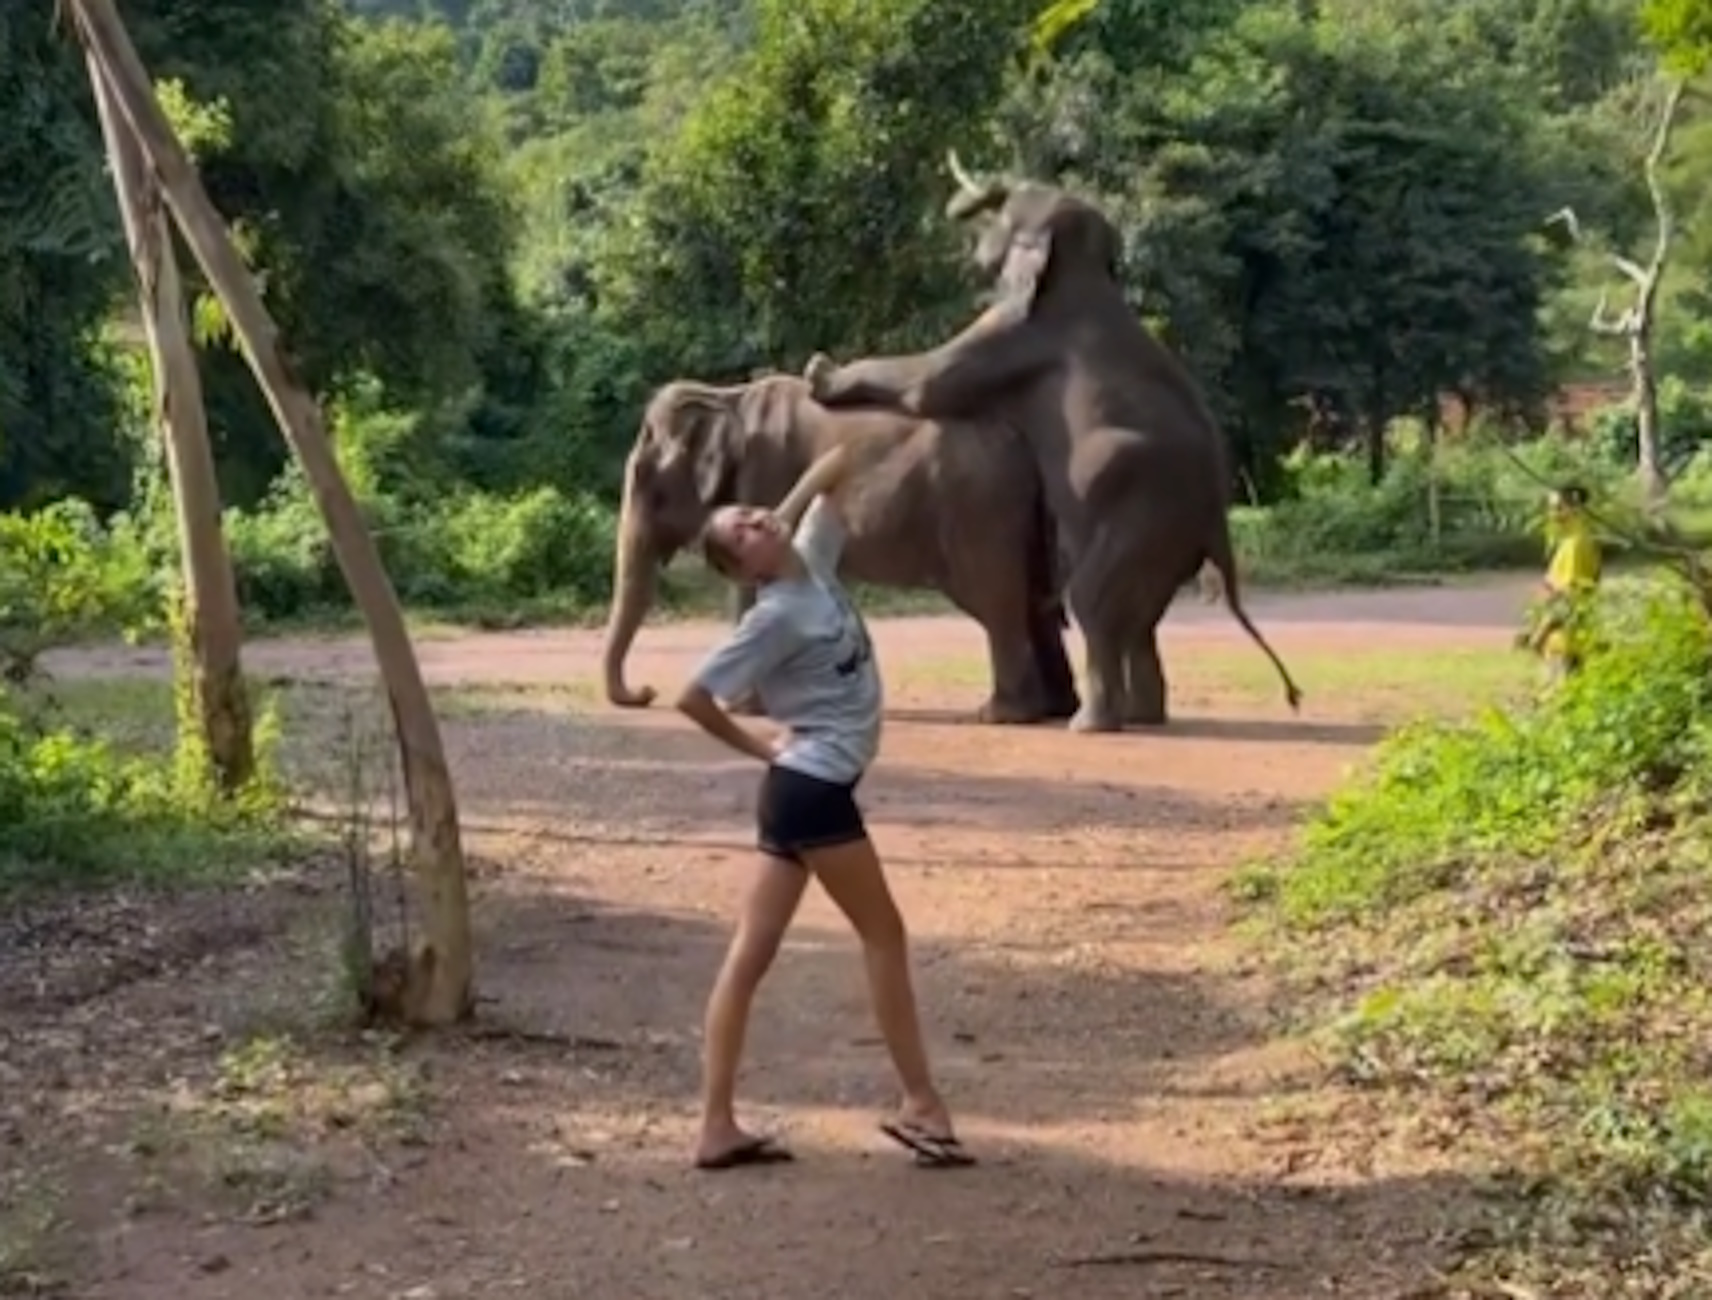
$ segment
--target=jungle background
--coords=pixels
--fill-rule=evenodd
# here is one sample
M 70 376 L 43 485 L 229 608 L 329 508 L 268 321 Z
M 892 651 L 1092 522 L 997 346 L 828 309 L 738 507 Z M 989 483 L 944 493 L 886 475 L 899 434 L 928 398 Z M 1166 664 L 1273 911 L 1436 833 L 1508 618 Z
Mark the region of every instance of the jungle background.
M 1661 82 L 1634 5 L 1600 0 L 1326 3 L 1098 4 L 1043 42 L 1030 3 L 523 0 L 208 3 L 129 5 L 129 18 L 222 211 L 236 224 L 306 377 L 332 410 L 339 448 L 408 606 L 463 618 L 574 617 L 604 604 L 621 463 L 649 389 L 676 375 L 716 381 L 940 338 L 972 309 L 958 234 L 943 217 L 946 154 L 1087 190 L 1121 221 L 1133 300 L 1207 385 L 1239 454 L 1240 551 L 1258 581 L 1363 578 L 1538 560 L 1538 485 L 1493 447 L 1503 441 L 1548 477 L 1569 467 L 1617 487 L 1635 460 L 1623 341 L 1588 328 L 1600 293 L 1629 294 L 1609 253 L 1643 254 L 1655 231 L 1641 161 L 1655 133 Z M 0 507 L 48 516 L 145 572 L 170 546 L 133 297 L 82 68 L 31 6 L 11 6 L 0 22 L 0 105 L 7 121 L 0 251 Z M 349 603 L 297 475 L 210 298 L 196 321 L 245 612 L 258 621 L 326 617 Z M 1712 144 L 1703 102 L 1687 96 L 1664 170 L 1675 226 L 1655 346 L 1676 502 L 1700 502 L 1712 354 L 1702 209 Z M 1580 242 L 1553 215 L 1575 212 Z

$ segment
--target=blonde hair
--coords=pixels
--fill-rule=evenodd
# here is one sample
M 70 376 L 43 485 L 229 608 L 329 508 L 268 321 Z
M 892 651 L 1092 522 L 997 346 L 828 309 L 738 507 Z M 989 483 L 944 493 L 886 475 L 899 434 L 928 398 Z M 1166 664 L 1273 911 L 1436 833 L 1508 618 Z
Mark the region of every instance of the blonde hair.
M 736 552 L 716 528 L 720 512 L 716 511 L 703 526 L 698 542 L 704 560 L 711 571 L 727 580 L 736 581 L 740 578 L 738 559 Z

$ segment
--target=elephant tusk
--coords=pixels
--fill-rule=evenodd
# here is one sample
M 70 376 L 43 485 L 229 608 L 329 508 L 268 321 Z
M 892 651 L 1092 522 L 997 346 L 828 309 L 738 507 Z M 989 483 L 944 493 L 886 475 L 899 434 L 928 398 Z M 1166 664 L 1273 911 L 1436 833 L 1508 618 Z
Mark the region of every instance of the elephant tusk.
M 988 188 L 975 181 L 962 166 L 954 148 L 948 150 L 948 164 L 952 175 L 960 189 L 972 196 L 984 196 Z

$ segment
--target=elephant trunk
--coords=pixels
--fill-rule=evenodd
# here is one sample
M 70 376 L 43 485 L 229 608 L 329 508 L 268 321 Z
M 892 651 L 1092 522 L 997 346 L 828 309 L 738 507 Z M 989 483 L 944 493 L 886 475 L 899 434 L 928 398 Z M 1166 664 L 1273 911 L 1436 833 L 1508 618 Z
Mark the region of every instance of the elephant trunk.
M 603 671 L 606 697 L 613 705 L 635 708 L 648 706 L 656 696 L 651 686 L 632 691 L 625 681 L 625 662 L 637 632 L 651 606 L 655 593 L 657 555 L 634 499 L 634 475 L 628 472 L 615 545 L 613 591 L 613 602 L 605 634 L 603 653 Z

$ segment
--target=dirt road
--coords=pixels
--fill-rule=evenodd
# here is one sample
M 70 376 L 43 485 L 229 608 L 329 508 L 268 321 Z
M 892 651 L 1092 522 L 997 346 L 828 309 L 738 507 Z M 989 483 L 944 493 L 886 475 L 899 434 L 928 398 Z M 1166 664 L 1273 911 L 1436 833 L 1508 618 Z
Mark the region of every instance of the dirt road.
M 622 713 L 590 700 L 596 634 L 532 633 L 423 641 L 425 668 L 436 683 L 564 683 L 448 713 L 446 723 L 477 874 L 484 1019 L 570 1039 L 571 1046 L 488 1041 L 416 1050 L 432 1066 L 432 1120 L 419 1145 L 321 1158 L 329 1184 L 310 1215 L 259 1228 L 173 1200 L 140 1215 L 84 1195 L 90 1246 L 76 1294 L 97 1300 L 202 1300 L 229 1296 L 710 1300 L 1014 1300 L 1065 1287 L 1083 1300 L 1121 1297 L 1423 1296 L 1445 1217 L 1467 1194 L 1431 1153 L 1376 1150 L 1328 1115 L 1344 1103 L 1298 1049 L 1278 1039 L 1262 982 L 1229 938 L 1220 883 L 1233 864 L 1278 846 L 1298 815 L 1377 734 L 1358 694 L 1329 679 L 1339 656 L 1502 643 L 1526 591 L 1517 580 L 1456 589 L 1253 599 L 1252 611 L 1287 660 L 1317 664 L 1303 716 L 1290 717 L 1274 689 L 1239 689 L 1205 664 L 1259 656 L 1223 611 L 1181 602 L 1163 634 L 1178 721 L 1162 733 L 1091 737 L 964 724 L 979 695 L 979 635 L 962 619 L 894 620 L 874 627 L 891 703 L 883 755 L 862 800 L 918 945 L 919 984 L 940 1072 L 978 1169 L 918 1171 L 874 1129 L 891 1100 L 885 1062 L 868 1017 L 855 945 L 824 898 L 812 894 L 758 1008 L 744 1088 L 753 1122 L 781 1132 L 800 1157 L 794 1165 L 707 1175 L 687 1169 L 702 1000 L 724 943 L 756 776 L 662 708 Z M 183 974 L 129 987 L 77 1022 L 94 1044 L 118 1015 L 189 1033 L 226 1015 L 255 958 L 232 953 Z M 255 646 L 251 669 L 297 678 L 368 672 L 367 650 L 348 641 Z M 644 630 L 634 679 L 669 688 L 705 649 L 715 629 L 688 625 Z M 118 651 L 59 657 L 56 672 L 158 671 L 159 657 Z

